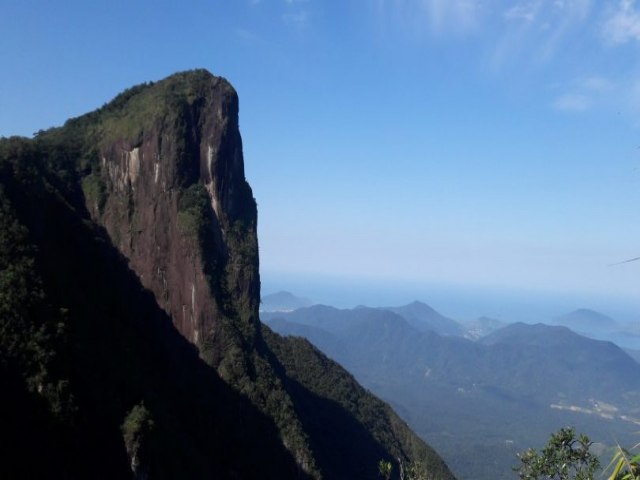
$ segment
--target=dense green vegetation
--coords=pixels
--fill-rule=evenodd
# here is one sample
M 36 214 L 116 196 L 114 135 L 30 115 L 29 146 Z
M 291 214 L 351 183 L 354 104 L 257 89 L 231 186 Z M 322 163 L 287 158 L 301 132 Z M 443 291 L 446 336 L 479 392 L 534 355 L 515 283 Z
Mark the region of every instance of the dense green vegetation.
M 284 339 L 265 328 L 264 337 L 268 346 L 275 355 L 274 362 L 279 365 L 284 381 L 285 388 L 293 398 L 297 398 L 296 411 L 310 437 L 314 451 L 325 453 L 317 457 L 321 470 L 330 478 L 342 478 L 341 471 L 349 471 L 349 478 L 375 478 L 377 465 L 366 459 L 370 458 L 383 458 L 388 462 L 397 465 L 393 478 L 400 473 L 399 464 L 407 465 L 414 462 L 434 479 L 450 478 L 449 470 L 437 454 L 412 435 L 408 435 L 404 422 L 385 404 L 358 385 L 352 376 L 334 362 L 328 359 L 307 341 L 301 338 Z M 326 425 L 333 425 L 329 430 Z
M 148 474 L 146 470 L 146 466 L 152 464 L 151 456 L 153 451 L 153 437 L 154 423 L 150 412 L 145 408 L 144 403 L 140 403 L 132 408 L 125 418 L 122 428 L 123 437 L 126 451 L 130 459 L 130 463 L 134 476 L 147 478 Z
M 640 454 L 633 455 L 626 449 L 618 445 L 615 451 L 615 453 L 609 465 L 608 469 L 611 469 L 611 473 L 608 478 L 608 480 L 640 480 Z M 639 443 L 634 448 L 635 451 L 640 445 Z
M 260 474 L 270 478 L 281 478 L 283 472 L 298 472 L 295 461 L 278 440 L 276 425 L 246 399 L 230 388 L 200 359 L 194 347 L 185 341 L 129 268 L 104 231 L 88 219 L 80 189 L 62 191 L 56 187 L 68 173 L 57 171 L 47 165 L 48 150 L 25 140 L 10 139 L 0 142 L 0 380 L 2 388 L 0 471 L 2 478 L 129 478 L 131 466 L 128 451 L 145 428 L 136 406 L 142 404 L 153 420 L 154 448 L 139 459 L 152 478 L 207 478 L 215 476 L 249 478 Z
M 0 478 L 130 478 L 132 474 L 154 478 L 375 478 L 377 460 L 418 462 L 437 479 L 453 478 L 442 461 L 395 416 L 390 408 L 363 390 L 343 369 L 306 343 L 282 339 L 258 323 L 259 286 L 255 202 L 243 177 L 234 190 L 241 193 L 217 216 L 202 177 L 197 137 L 206 118 L 198 110 L 220 80 L 201 70 L 130 89 L 97 111 L 69 121 L 62 127 L 39 132 L 34 139 L 0 139 L 0 385 L 1 395 L 0 422 Z M 111 149 L 127 150 L 144 141 L 157 141 L 163 134 L 178 182 L 165 190 L 174 203 L 179 246 L 187 249 L 187 258 L 202 259 L 202 272 L 217 307 L 201 342 L 192 345 L 176 328 L 160 297 L 146 289 L 121 246 L 142 232 L 136 226 L 143 208 L 131 191 L 116 192 L 101 156 Z M 232 120 L 228 134 L 231 142 L 240 142 Z M 213 228 L 216 221 L 222 224 L 222 235 Z M 100 221 L 109 216 L 111 231 Z M 224 95 L 233 94 L 230 86 L 223 88 Z M 166 270 L 177 265 L 152 265 Z
M 628 450 L 618 445 L 607 467 L 601 473 L 600 469 L 601 461 L 593 451 L 593 444 L 585 434 L 577 435 L 573 427 L 565 427 L 552 434 L 546 446 L 539 452 L 532 448 L 518 454 L 521 464 L 515 469 L 521 480 L 592 480 L 605 477 L 609 480 L 640 480 L 640 454 L 634 455 L 630 454 Z M 637 449 L 640 444 L 632 448 Z
M 592 480 L 600 465 L 598 458 L 590 450 L 592 443 L 586 435 L 582 434 L 577 436 L 574 428 L 563 428 L 552 435 L 546 446 L 539 453 L 534 449 L 530 449 L 518 455 L 521 463 L 517 470 L 520 480 Z

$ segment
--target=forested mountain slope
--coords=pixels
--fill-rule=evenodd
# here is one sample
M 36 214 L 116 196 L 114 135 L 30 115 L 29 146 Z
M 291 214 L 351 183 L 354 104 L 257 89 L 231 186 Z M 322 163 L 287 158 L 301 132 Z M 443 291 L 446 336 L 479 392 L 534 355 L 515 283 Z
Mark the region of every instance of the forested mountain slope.
M 62 127 L 39 132 L 34 139 L 16 138 L 0 139 L 0 388 L 3 392 L 0 413 L 0 477 L 5 478 L 302 478 L 375 478 L 379 459 L 393 461 L 397 477 L 400 464 L 418 463 L 435 478 L 453 479 L 445 464 L 387 406 L 360 387 L 351 376 L 308 344 L 279 337 L 258 322 L 259 288 L 256 204 L 245 178 L 238 122 L 238 98 L 231 85 L 205 71 L 191 71 L 127 90 L 101 109 L 69 121 Z
M 396 313 L 375 308 L 360 307 L 349 310 L 318 305 L 289 312 L 263 314 L 264 322 L 283 335 L 303 336 L 346 368 L 366 387 L 392 404 L 421 436 L 438 449 L 459 477 L 476 480 L 511 479 L 517 451 L 543 443 L 558 425 L 571 425 L 590 434 L 596 441 L 611 445 L 616 441 L 632 444 L 640 419 L 638 379 L 640 375 L 640 365 L 613 343 L 585 338 L 561 326 L 510 324 L 476 341 L 454 336 L 443 336 L 429 330 L 420 330 Z

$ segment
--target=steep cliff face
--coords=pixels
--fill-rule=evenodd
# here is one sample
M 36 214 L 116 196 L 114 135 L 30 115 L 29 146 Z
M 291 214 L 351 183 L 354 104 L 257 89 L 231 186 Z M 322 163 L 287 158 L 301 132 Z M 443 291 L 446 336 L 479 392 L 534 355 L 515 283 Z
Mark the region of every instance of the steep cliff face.
M 260 326 L 258 319 L 259 287 L 256 204 L 245 178 L 241 139 L 238 126 L 238 96 L 227 81 L 202 70 L 175 75 L 155 84 L 140 87 L 124 94 L 95 123 L 98 162 L 92 160 L 91 171 L 83 183 L 87 207 L 95 221 L 104 226 L 118 249 L 128 260 L 130 266 L 185 338 L 197 347 L 202 358 L 218 370 L 223 379 L 247 396 L 267 415 L 273 416 L 287 446 L 306 473 L 316 475 L 317 471 L 302 428 L 296 417 L 292 401 L 282 387 L 281 382 L 256 344 Z
M 227 81 L 201 71 L 187 75 L 178 75 L 143 90 L 126 102 L 103 123 L 99 151 L 100 169 L 93 173 L 104 186 L 102 204 L 88 204 L 94 218 L 105 227 L 140 278 L 144 286 L 153 292 L 159 303 L 185 337 L 200 347 L 215 341 L 222 333 L 218 324 L 224 318 L 247 324 L 243 332 L 251 336 L 255 323 L 259 294 L 256 224 L 256 205 L 244 175 L 241 139 L 238 128 L 238 97 Z M 121 132 L 117 128 L 123 121 L 134 126 L 129 131 Z
M 162 81 L 129 89 L 98 110 L 37 135 L 35 139 L 2 139 L 0 150 L 0 389 L 4 384 L 10 408 L 0 410 L 0 421 L 6 426 L 0 439 L 21 438 L 0 462 L 0 476 L 20 478 L 23 455 L 39 458 L 27 473 L 34 478 L 53 470 L 62 478 L 98 477 L 121 478 L 129 471 L 154 478 L 372 478 L 377 475 L 377 461 L 385 459 L 401 465 L 416 463 L 438 480 L 453 478 L 442 461 L 403 424 L 387 406 L 362 389 L 347 372 L 305 343 L 295 343 L 274 334 L 258 322 L 259 288 L 256 203 L 245 179 L 235 90 L 224 80 L 201 70 L 174 75 Z M 30 437 L 48 445 L 54 437 L 57 445 L 44 455 Z M 32 420 L 23 425 L 4 411 L 18 411 Z M 96 473 L 102 457 L 110 459 L 109 466 Z

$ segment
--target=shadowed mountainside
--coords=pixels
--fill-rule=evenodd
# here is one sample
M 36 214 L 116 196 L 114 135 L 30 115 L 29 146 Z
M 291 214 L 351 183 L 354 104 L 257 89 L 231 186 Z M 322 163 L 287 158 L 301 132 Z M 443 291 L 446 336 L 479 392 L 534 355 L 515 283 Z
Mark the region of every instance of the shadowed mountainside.
M 0 471 L 2 478 L 44 477 L 76 478 L 374 478 L 379 459 L 406 464 L 418 461 L 434 478 L 453 479 L 445 464 L 383 403 L 361 388 L 349 374 L 307 344 L 280 338 L 258 322 L 259 289 L 256 204 L 245 178 L 238 122 L 238 98 L 232 87 L 224 80 L 201 70 L 173 75 L 163 81 L 131 88 L 97 111 L 68 121 L 63 127 L 41 132 L 33 139 L 0 139 L 0 378 L 3 394 Z M 351 444 L 348 458 L 339 448 Z

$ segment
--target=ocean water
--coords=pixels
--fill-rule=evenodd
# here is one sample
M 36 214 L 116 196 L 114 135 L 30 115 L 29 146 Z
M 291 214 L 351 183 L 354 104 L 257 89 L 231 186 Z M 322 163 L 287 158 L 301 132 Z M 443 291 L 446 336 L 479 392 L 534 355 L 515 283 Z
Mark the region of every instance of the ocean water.
M 445 316 L 464 322 L 484 316 L 507 322 L 552 323 L 553 318 L 580 308 L 586 308 L 597 311 L 609 316 L 621 324 L 637 324 L 640 332 L 640 294 L 637 298 L 591 293 L 546 291 L 478 286 L 459 284 L 442 284 L 367 278 L 261 272 L 262 290 L 263 295 L 285 290 L 297 296 L 308 297 L 314 302 L 342 308 L 352 308 L 359 305 L 375 307 L 403 305 L 419 299 Z

